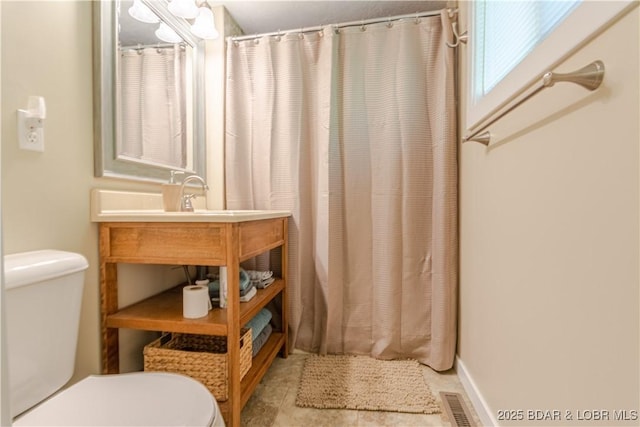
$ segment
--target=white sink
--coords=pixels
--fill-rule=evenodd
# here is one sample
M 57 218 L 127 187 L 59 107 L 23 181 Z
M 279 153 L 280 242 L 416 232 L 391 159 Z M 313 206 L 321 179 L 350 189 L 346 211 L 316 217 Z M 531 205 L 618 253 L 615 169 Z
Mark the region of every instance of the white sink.
M 280 210 L 210 210 L 196 207 L 194 212 L 167 212 L 162 209 L 162 194 L 117 191 L 93 189 L 91 196 L 91 221 L 96 222 L 237 222 L 286 217 L 290 216 L 291 212 Z

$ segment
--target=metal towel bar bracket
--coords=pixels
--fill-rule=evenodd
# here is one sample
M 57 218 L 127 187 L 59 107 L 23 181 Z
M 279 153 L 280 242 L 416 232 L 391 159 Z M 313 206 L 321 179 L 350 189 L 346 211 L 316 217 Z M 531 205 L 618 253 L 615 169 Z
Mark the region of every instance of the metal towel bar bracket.
M 571 73 L 557 73 L 549 71 L 543 75 L 541 85 L 533 91 L 498 115 L 479 129 L 463 138 L 463 142 L 471 141 L 478 142 L 484 145 L 489 145 L 491 138 L 491 133 L 485 129 L 487 128 L 526 101 L 544 89 L 550 87 L 559 82 L 569 82 L 577 84 L 591 91 L 597 89 L 603 81 L 605 69 L 604 62 L 597 60 L 584 67 Z

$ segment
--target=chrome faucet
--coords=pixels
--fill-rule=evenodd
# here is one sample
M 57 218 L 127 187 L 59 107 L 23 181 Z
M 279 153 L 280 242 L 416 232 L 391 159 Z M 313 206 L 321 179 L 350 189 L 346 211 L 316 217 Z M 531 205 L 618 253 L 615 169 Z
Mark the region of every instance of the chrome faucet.
M 206 192 L 209 188 L 204 179 L 199 176 L 195 175 L 189 175 L 183 180 L 180 191 L 181 205 L 181 212 L 193 212 L 194 210 L 191 200 L 197 196 L 194 194 L 184 194 L 185 186 L 188 182 L 194 180 L 200 182 L 203 192 L 206 198 Z

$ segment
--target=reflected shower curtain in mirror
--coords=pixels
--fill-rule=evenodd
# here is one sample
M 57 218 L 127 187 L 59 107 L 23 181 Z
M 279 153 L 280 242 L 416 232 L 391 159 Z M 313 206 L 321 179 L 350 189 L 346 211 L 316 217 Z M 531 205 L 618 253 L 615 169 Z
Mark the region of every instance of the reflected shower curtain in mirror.
M 453 51 L 445 45 L 441 16 L 402 21 L 340 29 L 338 34 L 329 26 L 320 32 L 261 38 L 255 41 L 229 41 L 227 53 L 226 188 L 228 209 L 290 209 L 288 279 L 290 346 L 318 353 L 364 354 L 383 359 L 412 357 L 438 370 L 450 369 L 454 361 L 456 337 L 457 247 L 457 183 Z
M 117 153 L 119 157 L 165 165 L 177 168 L 186 168 L 185 148 L 186 144 L 185 117 L 185 102 L 183 98 L 185 53 L 183 49 L 171 47 L 136 49 L 122 48 L 119 53 L 119 58 L 116 94 L 120 95 L 116 100 L 117 106 L 116 110 L 117 118 L 116 123 L 120 123 L 117 133 Z

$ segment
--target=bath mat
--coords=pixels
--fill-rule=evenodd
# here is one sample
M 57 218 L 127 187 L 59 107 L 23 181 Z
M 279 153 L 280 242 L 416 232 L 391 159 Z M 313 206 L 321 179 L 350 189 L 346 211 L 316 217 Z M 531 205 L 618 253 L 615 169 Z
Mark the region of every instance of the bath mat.
M 424 379 L 420 364 L 414 360 L 401 360 L 383 361 L 364 356 L 355 356 L 333 355 L 321 356 L 311 355 L 306 360 L 297 393 L 296 405 L 302 407 L 385 411 L 434 414 L 440 412 L 440 408 Z

